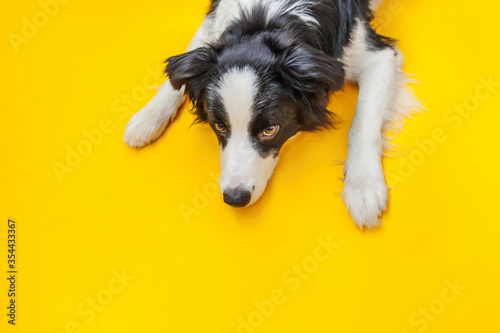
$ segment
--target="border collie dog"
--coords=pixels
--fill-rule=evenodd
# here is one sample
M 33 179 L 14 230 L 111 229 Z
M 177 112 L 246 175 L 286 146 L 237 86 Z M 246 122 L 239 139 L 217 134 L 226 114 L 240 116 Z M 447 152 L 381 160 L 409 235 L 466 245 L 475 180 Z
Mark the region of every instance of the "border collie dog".
M 280 149 L 284 143 L 300 131 L 311 131 L 335 126 L 335 117 L 327 108 L 330 94 L 342 89 L 346 81 L 359 84 L 359 96 L 353 121 L 348 134 L 348 154 L 344 167 L 344 185 L 342 196 L 353 220 L 361 227 L 373 227 L 378 224 L 380 215 L 386 208 L 388 193 L 381 162 L 381 156 L 390 136 L 397 133 L 405 116 L 421 107 L 406 86 L 410 81 L 402 71 L 402 57 L 393 40 L 376 33 L 370 25 L 376 7 L 382 0 L 212 0 L 208 13 L 191 42 L 186 53 L 167 59 L 166 72 L 168 79 L 150 102 L 130 119 L 125 131 L 124 140 L 131 147 L 142 147 L 156 140 L 175 117 L 179 107 L 187 95 L 193 105 L 198 122 L 208 122 L 217 136 L 221 151 L 221 167 L 220 188 L 225 202 L 231 206 L 244 207 L 255 203 L 263 193 L 277 163 Z

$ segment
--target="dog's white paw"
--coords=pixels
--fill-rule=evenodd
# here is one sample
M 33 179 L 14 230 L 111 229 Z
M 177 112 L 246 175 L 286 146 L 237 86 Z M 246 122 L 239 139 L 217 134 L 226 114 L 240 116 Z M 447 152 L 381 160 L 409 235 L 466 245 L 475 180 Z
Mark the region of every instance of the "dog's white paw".
M 388 197 L 388 189 L 383 176 L 375 177 L 368 175 L 359 175 L 348 174 L 345 180 L 342 196 L 346 206 L 352 218 L 360 228 L 366 227 L 371 228 L 378 226 L 380 223 L 379 218 L 381 214 L 386 208 Z
M 133 115 L 126 126 L 123 139 L 131 148 L 141 148 L 158 139 L 162 134 L 168 124 L 169 120 L 160 119 L 146 108 Z

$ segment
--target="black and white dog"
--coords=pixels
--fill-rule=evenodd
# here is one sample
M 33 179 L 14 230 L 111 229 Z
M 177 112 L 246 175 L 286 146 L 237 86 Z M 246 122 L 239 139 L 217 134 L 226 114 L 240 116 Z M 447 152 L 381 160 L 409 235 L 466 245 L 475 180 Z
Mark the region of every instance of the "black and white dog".
M 220 188 L 226 203 L 236 207 L 244 207 L 257 201 L 264 191 L 277 162 L 280 149 L 284 143 L 300 131 L 312 131 L 333 126 L 336 118 L 326 109 L 330 94 L 341 89 L 346 81 L 359 83 L 359 96 L 355 114 L 348 136 L 348 154 L 344 169 L 345 182 L 342 196 L 351 216 L 360 227 L 372 227 L 378 224 L 380 214 L 386 209 L 388 193 L 381 162 L 381 155 L 388 137 L 383 133 L 397 133 L 406 114 L 419 108 L 419 103 L 405 85 L 410 81 L 402 71 L 402 57 L 393 40 L 376 33 L 370 26 L 374 11 L 380 0 L 212 0 L 210 8 L 201 26 L 192 40 L 187 53 L 169 58 L 166 67 L 168 78 L 156 95 L 143 109 L 133 116 L 126 127 L 124 139 L 130 147 L 142 147 L 156 140 L 174 118 L 186 94 L 194 106 L 198 122 L 207 122 L 217 135 L 221 150 L 221 167 Z

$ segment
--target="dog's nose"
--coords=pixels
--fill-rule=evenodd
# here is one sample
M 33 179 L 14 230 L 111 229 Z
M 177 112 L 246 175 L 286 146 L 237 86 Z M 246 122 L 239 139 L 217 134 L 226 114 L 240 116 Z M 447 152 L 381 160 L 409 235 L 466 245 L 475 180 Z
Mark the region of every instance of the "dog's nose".
M 250 201 L 251 197 L 251 193 L 250 191 L 239 188 L 234 188 L 236 189 L 231 189 L 224 191 L 223 195 L 225 203 L 234 207 L 243 207 L 247 206 Z

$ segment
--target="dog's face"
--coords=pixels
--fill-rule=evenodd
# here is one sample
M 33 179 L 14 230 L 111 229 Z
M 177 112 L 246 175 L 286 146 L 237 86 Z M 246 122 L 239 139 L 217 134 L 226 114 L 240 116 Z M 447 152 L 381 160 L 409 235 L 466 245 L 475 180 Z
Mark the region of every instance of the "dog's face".
M 166 71 L 174 88 L 181 89 L 183 85 L 195 108 L 199 122 L 208 122 L 217 136 L 221 150 L 221 167 L 220 188 L 226 203 L 236 207 L 243 207 L 254 203 L 263 193 L 277 163 L 279 152 L 283 144 L 299 131 L 308 131 L 332 125 L 331 115 L 326 109 L 329 91 L 337 91 L 343 84 L 343 72 L 341 64 L 322 53 L 304 45 L 287 45 L 283 40 L 259 37 L 229 45 L 224 44 L 202 48 L 169 59 Z
M 223 193 L 225 202 L 233 206 L 245 206 L 256 201 L 262 194 L 277 162 L 279 152 L 283 144 L 300 129 L 297 112 L 294 106 L 277 84 L 264 78 L 259 79 L 259 73 L 250 67 L 238 68 L 234 67 L 225 72 L 214 82 L 208 86 L 209 90 L 206 97 L 206 103 L 208 114 L 208 120 L 219 140 L 221 151 L 221 169 L 220 188 Z

